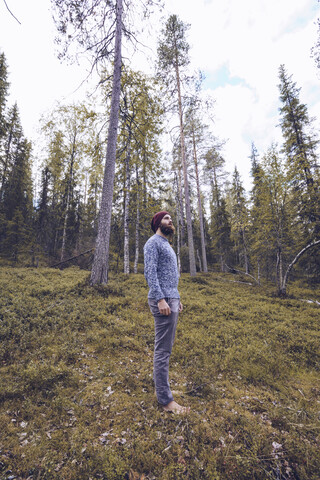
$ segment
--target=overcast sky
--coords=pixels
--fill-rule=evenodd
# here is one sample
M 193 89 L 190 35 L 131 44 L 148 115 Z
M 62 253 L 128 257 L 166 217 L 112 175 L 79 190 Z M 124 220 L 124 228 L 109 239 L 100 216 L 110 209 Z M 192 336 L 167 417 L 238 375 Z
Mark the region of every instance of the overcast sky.
M 216 99 L 214 133 L 228 140 L 224 150 L 228 170 L 232 171 L 237 164 L 245 184 L 249 186 L 250 159 L 251 141 L 255 142 L 260 154 L 264 153 L 273 141 L 281 142 L 278 110 L 279 106 L 278 71 L 280 64 L 285 64 L 288 73 L 293 75 L 293 79 L 301 89 L 301 101 L 307 104 L 310 115 L 316 117 L 315 126 L 319 131 L 320 121 L 320 70 L 317 70 L 309 53 L 317 38 L 316 20 L 320 15 L 319 2 L 315 0 L 167 0 L 163 16 L 174 12 L 184 21 L 191 25 L 188 33 L 192 66 L 203 71 L 206 76 L 203 87 Z M 81 66 L 61 64 L 56 57 L 54 41 L 55 31 L 50 12 L 50 0 L 5 0 L 21 24 L 11 17 L 2 0 L 0 0 L 0 49 L 5 53 L 9 67 L 10 103 L 17 101 L 25 134 L 29 138 L 35 138 L 39 119 L 42 113 L 53 107 L 55 100 L 67 103 L 84 98 L 87 85 L 75 92 L 85 75 L 85 63 Z M 142 68 L 152 67 L 152 59 L 160 26 L 158 14 L 152 23 L 152 36 L 147 40 L 149 47 L 144 57 L 139 56 L 134 62 Z

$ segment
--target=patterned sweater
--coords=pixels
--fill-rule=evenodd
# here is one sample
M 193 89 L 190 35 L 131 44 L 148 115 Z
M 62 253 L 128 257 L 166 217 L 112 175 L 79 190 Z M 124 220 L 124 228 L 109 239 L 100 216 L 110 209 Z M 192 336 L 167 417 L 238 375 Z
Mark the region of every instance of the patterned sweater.
M 178 290 L 179 275 L 176 255 L 168 240 L 160 235 L 155 234 L 147 241 L 144 247 L 144 274 L 149 287 L 149 292 L 148 297 L 158 301 L 164 298 L 180 298 Z

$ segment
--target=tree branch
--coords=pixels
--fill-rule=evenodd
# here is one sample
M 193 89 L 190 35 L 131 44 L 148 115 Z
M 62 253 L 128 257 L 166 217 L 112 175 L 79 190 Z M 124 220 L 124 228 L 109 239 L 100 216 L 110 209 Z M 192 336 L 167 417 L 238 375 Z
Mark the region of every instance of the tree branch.
M 300 251 L 289 265 L 285 273 L 280 290 L 280 294 L 285 295 L 286 293 L 286 286 L 290 271 L 294 265 L 305 252 L 311 248 L 315 246 L 320 244 L 320 240 L 317 240 L 309 244 Z
M 258 281 L 255 277 L 250 274 L 243 271 L 238 270 L 233 267 L 229 267 L 225 262 L 225 266 L 231 271 L 232 271 L 242 274 L 246 275 L 253 279 L 258 285 L 260 285 Z
M 9 12 L 16 21 L 21 25 L 21 23 L 15 16 L 9 8 L 6 2 L 6 0 L 3 0 L 6 7 Z
M 70 261 L 80 257 L 84 255 L 93 251 L 95 249 L 93 248 L 88 250 L 84 252 L 83 252 L 80 254 L 67 259 L 59 262 L 51 266 L 50 268 L 53 268 L 65 263 L 69 262 Z

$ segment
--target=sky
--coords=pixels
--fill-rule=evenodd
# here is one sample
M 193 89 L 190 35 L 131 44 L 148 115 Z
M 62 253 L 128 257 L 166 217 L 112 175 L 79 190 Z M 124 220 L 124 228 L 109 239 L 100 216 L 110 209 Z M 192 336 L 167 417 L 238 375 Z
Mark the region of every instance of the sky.
M 161 19 L 173 13 L 177 14 L 183 22 L 189 23 L 188 38 L 192 68 L 201 70 L 205 77 L 202 90 L 215 99 L 213 131 L 216 136 L 227 141 L 222 154 L 226 161 L 226 168 L 230 173 L 237 166 L 245 186 L 250 189 L 250 161 L 251 143 L 254 142 L 261 157 L 273 142 L 281 143 L 282 139 L 279 124 L 279 110 L 278 69 L 282 63 L 300 88 L 300 100 L 307 105 L 310 116 L 315 117 L 314 128 L 319 131 L 320 121 L 320 73 L 311 57 L 311 50 L 317 39 L 316 21 L 320 14 L 320 4 L 316 0 L 222 0 L 167 0 L 163 11 L 154 15 L 150 28 L 145 31 L 142 40 L 148 47 L 131 59 L 132 65 L 151 74 L 155 58 L 157 40 L 161 27 Z M 3 0 L 0 0 L 0 50 L 5 53 L 9 69 L 10 93 L 9 103 L 17 102 L 25 135 L 30 139 L 36 141 L 40 117 L 54 107 L 56 101 L 67 104 L 79 100 L 83 100 L 90 85 L 86 84 L 79 88 L 89 67 L 88 61 L 84 59 L 80 65 L 69 65 L 58 60 L 54 39 L 56 31 L 51 17 L 50 0 L 6 0 L 7 5 L 21 23 L 21 25 L 10 15 Z

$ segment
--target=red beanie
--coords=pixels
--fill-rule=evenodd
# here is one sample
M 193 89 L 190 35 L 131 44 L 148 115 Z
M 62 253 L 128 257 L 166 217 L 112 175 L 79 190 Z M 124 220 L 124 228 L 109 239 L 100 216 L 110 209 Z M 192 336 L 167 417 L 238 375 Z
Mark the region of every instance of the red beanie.
M 163 217 L 168 214 L 169 216 L 170 214 L 166 211 L 161 211 L 157 213 L 153 216 L 151 223 L 151 227 L 154 232 L 155 234 L 160 224 Z

